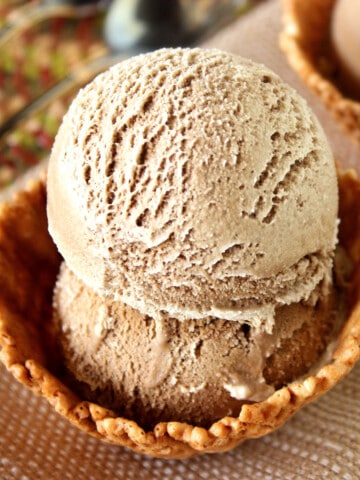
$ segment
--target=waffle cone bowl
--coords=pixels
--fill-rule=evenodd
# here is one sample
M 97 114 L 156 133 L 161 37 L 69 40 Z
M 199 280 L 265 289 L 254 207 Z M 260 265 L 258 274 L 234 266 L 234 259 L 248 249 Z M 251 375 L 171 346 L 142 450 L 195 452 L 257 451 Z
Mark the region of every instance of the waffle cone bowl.
M 158 423 L 151 431 L 147 431 L 134 421 L 119 417 L 112 411 L 82 399 L 61 380 L 61 361 L 57 353 L 56 342 L 51 333 L 52 294 L 61 259 L 47 231 L 45 178 L 29 183 L 26 189 L 16 194 L 12 201 L 0 205 L 0 274 L 2 287 L 0 293 L 0 328 L 1 360 L 16 379 L 36 394 L 45 397 L 58 413 L 80 429 L 95 437 L 110 443 L 128 447 L 137 452 L 165 458 L 184 458 L 199 454 L 221 452 L 231 449 L 247 439 L 261 437 L 277 429 L 301 408 L 331 388 L 349 372 L 360 355 L 360 182 L 353 171 L 339 174 L 340 196 L 340 242 L 354 264 L 353 273 L 347 291 L 349 309 L 331 360 L 314 375 L 292 383 L 278 390 L 265 401 L 244 405 L 238 417 L 224 417 L 207 429 L 172 421 Z
M 288 59 L 291 66 L 308 86 L 319 98 L 324 104 L 341 127 L 356 143 L 360 145 L 360 102 L 353 99 L 344 94 L 337 84 L 338 71 L 335 58 L 331 48 L 330 35 L 330 25 L 333 11 L 336 0 L 282 0 L 283 8 L 283 28 L 280 38 L 280 44 Z

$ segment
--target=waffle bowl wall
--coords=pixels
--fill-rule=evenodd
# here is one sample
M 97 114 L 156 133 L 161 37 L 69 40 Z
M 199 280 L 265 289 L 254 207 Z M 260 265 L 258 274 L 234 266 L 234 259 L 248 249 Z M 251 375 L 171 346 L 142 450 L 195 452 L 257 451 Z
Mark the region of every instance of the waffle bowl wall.
M 179 422 L 160 422 L 149 432 L 135 422 L 118 416 L 112 411 L 82 399 L 62 381 L 63 369 L 51 328 L 52 293 L 61 259 L 47 231 L 45 180 L 32 181 L 25 190 L 16 194 L 12 201 L 0 205 L 0 267 L 2 288 L 0 294 L 0 328 L 1 360 L 16 379 L 37 394 L 45 397 L 57 412 L 79 428 L 91 435 L 111 443 L 131 448 L 137 452 L 165 458 L 184 458 L 203 453 L 211 453 L 229 450 L 247 439 L 260 437 L 278 428 L 300 409 L 330 389 L 350 371 L 360 354 L 360 182 L 353 171 L 339 173 L 340 199 L 340 242 L 353 262 L 353 273 L 347 289 L 349 313 L 340 333 L 336 347 L 329 362 L 315 374 L 280 389 L 265 401 L 243 406 L 238 417 L 224 417 L 207 429 Z

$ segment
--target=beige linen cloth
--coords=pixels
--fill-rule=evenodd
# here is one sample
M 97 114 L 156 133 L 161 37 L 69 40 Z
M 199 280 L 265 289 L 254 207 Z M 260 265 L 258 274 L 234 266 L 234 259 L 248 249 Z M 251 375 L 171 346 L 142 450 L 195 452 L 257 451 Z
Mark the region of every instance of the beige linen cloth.
M 133 480 L 149 479 L 170 480 L 203 480 L 342 479 L 347 480 L 360 479 L 360 363 L 337 387 L 301 411 L 279 430 L 262 439 L 247 441 L 231 452 L 197 457 L 186 460 L 158 460 L 136 454 L 124 448 L 108 445 L 79 431 L 58 416 L 44 400 L 35 396 L 20 385 L 0 366 L 0 480 Z M 281 19 L 281 9 L 278 1 L 269 1 L 209 40 L 205 45 L 229 50 L 265 63 L 301 92 L 307 99 L 318 115 L 325 128 L 337 159 L 341 165 L 356 167 L 360 162 L 360 150 L 342 135 L 340 130 L 331 120 L 325 110 L 304 87 L 287 65 L 286 60 L 278 47 L 278 36 Z M 0 198 L 8 196 L 10 192 L 2 192 Z M 39 168 L 30 173 L 35 176 Z

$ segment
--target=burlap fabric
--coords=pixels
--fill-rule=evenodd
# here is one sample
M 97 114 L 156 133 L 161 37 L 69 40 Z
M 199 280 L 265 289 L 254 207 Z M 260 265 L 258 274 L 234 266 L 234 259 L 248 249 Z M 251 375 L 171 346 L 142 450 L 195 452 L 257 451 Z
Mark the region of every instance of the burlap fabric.
M 108 445 L 90 437 L 74 428 L 56 414 L 43 399 L 36 397 L 14 381 L 12 377 L 1 366 L 0 399 L 0 478 L 4 480 L 67 479 L 171 479 L 175 480 L 186 479 L 326 479 L 360 479 L 360 364 L 346 379 L 319 400 L 305 408 L 278 431 L 260 440 L 249 441 L 229 453 L 199 457 L 181 461 L 157 460 L 135 454 L 125 449 Z M 280 9 L 278 3 L 270 2 L 213 38 L 208 44 L 233 51 L 266 63 L 305 94 L 323 122 L 337 157 L 341 164 L 356 166 L 360 153 L 347 139 L 343 138 L 336 125 L 329 120 L 319 104 L 301 85 L 296 76 L 288 67 L 277 46 L 277 35 L 280 28 Z
M 123 448 L 111 446 L 89 436 L 75 428 L 56 414 L 48 405 L 46 401 L 35 396 L 14 381 L 10 375 L 1 366 L 0 406 L 0 479 L 5 480 L 154 480 L 245 480 L 339 479 L 350 480 L 360 478 L 360 364 L 344 381 L 316 402 L 306 407 L 283 427 L 272 434 L 259 440 L 250 440 L 228 453 L 195 457 L 185 460 L 159 460 L 133 453 Z

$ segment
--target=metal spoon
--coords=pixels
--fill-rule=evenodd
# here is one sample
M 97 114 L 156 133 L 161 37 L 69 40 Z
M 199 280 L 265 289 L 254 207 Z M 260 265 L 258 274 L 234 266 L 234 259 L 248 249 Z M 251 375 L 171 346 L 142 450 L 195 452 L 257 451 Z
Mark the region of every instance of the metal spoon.
M 180 0 L 153 0 L 150 2 L 147 0 L 115 0 L 111 5 L 105 19 L 104 30 L 104 37 L 107 43 L 114 52 L 153 49 L 164 46 L 171 46 L 188 44 L 193 39 L 189 38 L 189 30 L 186 24 L 182 6 Z
M 82 18 L 94 15 L 105 8 L 109 4 L 109 0 L 42 0 L 40 3 L 35 5 L 31 2 L 27 2 L 22 6 L 17 8 L 15 12 L 0 30 L 0 48 L 3 48 L 5 44 L 28 28 L 50 18 L 59 16 L 73 18 Z
M 216 30 L 233 18 L 236 13 L 242 10 L 248 0 L 191 0 L 113 0 L 105 17 L 104 30 L 104 38 L 112 50 L 116 52 L 136 52 L 155 49 L 160 47 L 183 46 L 193 44 L 206 35 Z

